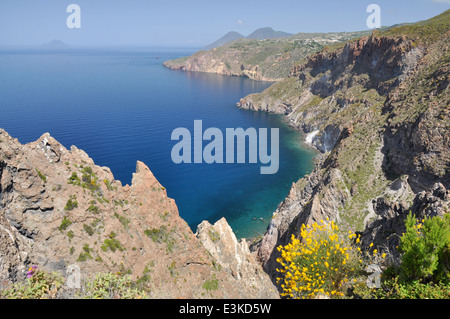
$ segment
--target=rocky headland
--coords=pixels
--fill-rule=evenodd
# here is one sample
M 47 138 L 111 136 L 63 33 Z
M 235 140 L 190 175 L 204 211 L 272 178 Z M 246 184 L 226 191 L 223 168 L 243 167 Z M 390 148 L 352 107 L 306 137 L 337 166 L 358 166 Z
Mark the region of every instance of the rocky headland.
M 361 32 L 325 33 L 300 33 L 295 35 L 278 38 L 259 38 L 255 33 L 255 37 L 243 38 L 229 42 L 221 46 L 206 50 L 201 50 L 191 56 L 167 61 L 163 65 L 171 69 L 188 71 L 212 73 L 226 75 L 247 77 L 251 79 L 263 81 L 279 81 L 285 79 L 288 75 L 293 64 L 312 53 L 319 51 L 326 45 L 348 40 L 354 38 L 371 33 L 367 31 Z
M 46 272 L 56 272 L 65 277 L 70 275 L 69 270 L 75 265 L 79 267 L 83 283 L 98 273 L 111 273 L 130 274 L 134 280 L 143 282 L 153 298 L 280 298 L 277 291 L 244 240 L 238 241 L 224 218 L 214 225 L 204 222 L 195 234 L 179 215 L 175 201 L 169 198 L 164 187 L 160 184 L 146 165 L 138 161 L 131 185 L 123 185 L 115 179 L 110 169 L 96 165 L 86 153 L 74 146 L 68 150 L 47 133 L 34 142 L 23 145 L 0 128 L 0 283 L 4 285 L 24 279 L 29 268 L 33 265 Z

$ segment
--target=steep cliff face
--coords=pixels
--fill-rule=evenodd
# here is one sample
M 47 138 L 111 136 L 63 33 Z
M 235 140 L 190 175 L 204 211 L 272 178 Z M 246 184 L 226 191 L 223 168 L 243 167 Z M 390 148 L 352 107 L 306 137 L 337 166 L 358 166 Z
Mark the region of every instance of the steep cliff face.
M 290 77 L 273 85 L 262 93 L 247 96 L 237 104 L 240 108 L 284 114 L 289 124 L 305 133 L 305 141 L 320 151 L 314 172 L 294 184 L 286 200 L 279 205 L 265 235 L 257 247 L 258 255 L 268 273 L 275 279 L 278 253 L 275 248 L 280 245 L 286 245 L 292 234 L 298 235 L 301 225 L 328 218 L 339 223 L 342 229 L 364 232 L 364 243 L 373 240 L 379 245 L 396 246 L 385 235 L 399 232 L 407 212 L 412 211 L 418 215 L 442 215 L 448 208 L 449 171 L 450 165 L 449 118 L 450 10 L 443 15 L 445 23 L 434 25 L 434 21 L 374 34 L 348 43 L 327 48 L 304 59 L 292 68 Z M 424 210 L 428 203 L 433 202 L 434 209 Z
M 212 254 L 207 249 L 214 250 L 215 245 L 227 245 L 227 241 L 237 242 L 225 221 L 222 226 L 227 229 L 229 235 L 218 238 L 213 244 L 203 245 L 180 216 L 174 200 L 168 198 L 165 188 L 159 183 L 145 164 L 138 161 L 131 185 L 121 185 L 120 181 L 116 181 L 108 168 L 97 166 L 85 152 L 73 146 L 69 151 L 47 133 L 35 142 L 23 145 L 0 129 L 0 282 L 7 281 L 13 282 L 24 278 L 27 269 L 32 265 L 48 271 L 56 271 L 65 276 L 69 266 L 76 264 L 81 268 L 82 281 L 99 272 L 130 273 L 135 279 L 146 278 L 145 282 L 153 298 L 175 298 L 179 297 L 202 298 L 279 298 L 276 290 L 255 259 L 245 249 L 246 243 L 239 243 L 243 253 L 227 254 L 228 263 L 233 263 L 233 258 L 246 258 L 246 265 L 259 273 L 259 277 L 236 276 L 228 271 L 225 263 L 222 267 L 222 253 Z M 205 289 L 205 282 L 216 282 L 215 289 Z

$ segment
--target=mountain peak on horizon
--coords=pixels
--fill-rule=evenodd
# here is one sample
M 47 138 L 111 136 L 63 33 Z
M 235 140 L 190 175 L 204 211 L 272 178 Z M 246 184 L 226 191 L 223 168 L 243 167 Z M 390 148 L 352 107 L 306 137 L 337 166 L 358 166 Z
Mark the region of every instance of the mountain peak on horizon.
M 274 38 L 278 38 L 285 37 L 293 35 L 293 34 L 288 33 L 281 31 L 276 31 L 272 28 L 270 27 L 262 27 L 264 28 L 259 28 L 247 37 L 249 39 L 256 39 L 261 40 Z
M 239 40 L 237 39 L 245 38 L 245 36 L 235 31 L 231 31 L 219 39 L 212 43 L 204 47 L 205 50 L 209 50 L 220 46 L 232 41 Z
M 236 31 L 231 31 L 216 41 L 204 47 L 204 50 L 209 50 L 239 39 L 253 39 L 262 40 L 274 38 L 278 38 L 285 37 L 293 35 L 293 34 L 288 33 L 280 31 L 276 31 L 270 27 L 262 27 L 264 28 L 259 28 L 249 35 L 247 37 Z
M 55 39 L 51 41 L 42 45 L 43 47 L 50 48 L 67 48 L 71 46 L 68 44 L 58 39 Z

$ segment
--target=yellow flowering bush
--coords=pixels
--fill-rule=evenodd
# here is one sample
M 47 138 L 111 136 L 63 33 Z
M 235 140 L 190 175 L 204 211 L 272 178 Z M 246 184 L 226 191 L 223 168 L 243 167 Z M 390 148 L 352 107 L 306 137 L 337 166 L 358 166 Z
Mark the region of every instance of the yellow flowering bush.
M 283 290 L 281 295 L 292 298 L 315 298 L 319 293 L 333 298 L 344 296 L 344 287 L 351 277 L 361 269 L 362 259 L 362 252 L 350 242 L 359 242 L 360 238 L 354 233 L 350 232 L 345 236 L 339 232 L 339 227 L 333 222 L 322 222 L 311 225 L 302 225 L 299 239 L 293 235 L 289 244 L 277 248 L 282 256 L 276 260 L 283 268 L 277 270 L 282 276 L 276 280 Z

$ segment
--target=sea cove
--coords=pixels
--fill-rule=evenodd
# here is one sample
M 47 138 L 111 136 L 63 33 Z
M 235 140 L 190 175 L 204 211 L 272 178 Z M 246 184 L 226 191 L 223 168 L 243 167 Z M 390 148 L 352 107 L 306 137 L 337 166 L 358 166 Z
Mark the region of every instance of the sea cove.
M 194 231 L 203 219 L 213 223 L 224 216 L 238 237 L 257 236 L 265 230 L 273 212 L 289 191 L 291 184 L 312 170 L 313 151 L 303 149 L 300 135 L 285 124 L 280 116 L 238 109 L 235 105 L 239 99 L 251 93 L 262 91 L 271 84 L 243 78 L 200 73 L 174 71 L 161 66 L 164 61 L 192 54 L 196 50 L 174 49 L 121 48 L 94 49 L 72 48 L 64 50 L 10 49 L 0 50 L 1 109 L 0 126 L 23 143 L 34 141 L 47 131 L 66 147 L 74 145 L 88 153 L 96 164 L 111 168 L 115 178 L 129 185 L 138 160 L 146 163 L 177 204 L 182 218 L 186 220 Z M 260 175 L 261 163 L 206 164 L 178 165 L 171 160 L 171 150 L 174 144 L 171 138 L 172 131 L 178 127 L 185 127 L 192 132 L 195 119 L 202 119 L 204 127 L 215 127 L 225 132 L 227 128 L 279 128 L 279 169 L 275 175 Z

